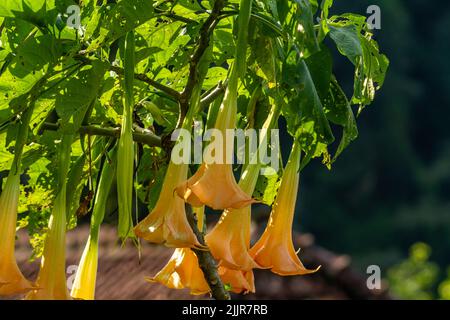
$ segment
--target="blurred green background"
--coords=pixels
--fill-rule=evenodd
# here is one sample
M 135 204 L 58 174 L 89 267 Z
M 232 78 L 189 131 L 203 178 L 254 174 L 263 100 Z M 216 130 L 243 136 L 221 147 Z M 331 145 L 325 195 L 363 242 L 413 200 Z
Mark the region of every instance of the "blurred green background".
M 352 12 L 366 15 L 367 6 L 375 4 L 381 8 L 381 30 L 375 32 L 375 37 L 384 53 L 388 56 L 391 62 L 386 81 L 375 102 L 360 115 L 358 120 L 360 135 L 329 171 L 317 161 L 309 165 L 304 171 L 300 189 L 298 225 L 300 230 L 313 233 L 317 243 L 335 252 L 349 254 L 356 268 L 365 273 L 368 265 L 376 264 L 381 267 L 383 277 L 390 281 L 392 294 L 402 298 L 450 298 L 447 268 L 450 263 L 450 124 L 450 2 L 417 0 L 343 1 L 334 2 L 332 14 Z M 346 90 L 350 97 L 352 92 L 352 66 L 336 53 L 334 69 L 339 81 L 347 85 Z

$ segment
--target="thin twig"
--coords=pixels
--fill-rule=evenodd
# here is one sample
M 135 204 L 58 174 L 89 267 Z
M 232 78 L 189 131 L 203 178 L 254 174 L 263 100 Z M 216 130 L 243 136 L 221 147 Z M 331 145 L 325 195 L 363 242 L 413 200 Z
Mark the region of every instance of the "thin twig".
M 177 101 L 181 100 L 180 99 L 181 95 L 178 91 L 160 83 L 152 79 L 145 74 L 135 73 L 135 79 L 144 82 L 153 87 L 163 92 Z M 92 60 L 87 57 L 81 52 L 73 57 L 75 59 L 81 61 L 85 64 L 91 64 Z M 124 72 L 123 68 L 116 66 L 110 65 L 109 70 L 114 72 L 119 75 L 123 76 Z
M 165 11 L 161 9 L 157 8 L 154 8 L 155 12 L 159 14 L 160 15 L 164 16 L 173 20 L 183 22 L 189 24 L 198 24 L 198 21 L 181 16 L 171 11 Z
M 181 94 L 177 91 L 152 79 L 145 74 L 141 74 L 137 73 L 135 75 L 135 79 L 144 82 L 157 89 L 165 93 L 173 98 L 178 101 L 180 100 Z M 121 67 L 113 66 L 112 65 L 108 68 L 112 71 L 120 75 L 124 75 L 124 71 Z
M 223 83 L 221 82 L 218 83 L 217 86 L 208 91 L 203 95 L 202 95 L 200 103 L 201 103 L 201 108 L 202 110 L 207 106 L 217 99 L 220 95 L 224 93 L 227 86 L 228 82 L 226 79 Z
M 79 133 L 92 135 L 113 137 L 118 138 L 120 135 L 120 128 L 105 128 L 92 125 L 82 126 L 79 129 Z M 161 147 L 161 138 L 152 133 L 147 130 L 141 128 L 140 130 L 136 130 L 133 133 L 133 139 L 135 142 L 145 144 L 151 146 L 156 146 Z M 42 129 L 45 130 L 55 131 L 59 129 L 59 124 L 55 123 L 49 123 L 47 122 L 42 125 Z
M 178 123 L 181 124 L 187 113 L 194 88 L 198 81 L 198 65 L 206 50 L 210 44 L 211 35 L 219 20 L 220 14 L 225 5 L 226 0 L 215 0 L 213 8 L 208 18 L 202 25 L 199 32 L 200 36 L 198 41 L 197 48 L 190 59 L 189 75 L 187 83 L 179 99 L 180 111 L 180 117 Z

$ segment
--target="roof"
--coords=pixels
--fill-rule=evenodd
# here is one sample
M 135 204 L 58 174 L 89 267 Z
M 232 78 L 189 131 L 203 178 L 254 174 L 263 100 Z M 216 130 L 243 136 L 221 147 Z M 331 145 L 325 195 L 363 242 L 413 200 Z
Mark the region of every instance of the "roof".
M 365 277 L 352 269 L 349 257 L 335 254 L 314 244 L 313 236 L 306 234 L 294 234 L 294 245 L 301 248 L 301 259 L 306 266 L 311 268 L 321 265 L 321 269 L 314 275 L 281 277 L 273 274 L 267 270 L 255 270 L 256 294 L 234 295 L 234 298 L 245 299 L 388 299 L 389 295 L 385 287 L 380 290 L 368 290 Z M 140 258 L 137 248 L 130 243 L 122 247 L 118 244 L 115 228 L 106 225 L 101 228 L 96 299 L 208 299 L 208 296 L 191 296 L 187 290 L 178 290 L 168 289 L 159 284 L 148 283 L 144 278 L 155 274 L 163 267 L 170 257 L 174 250 L 161 246 L 153 245 L 142 242 Z M 66 268 L 71 265 L 77 265 L 83 250 L 89 231 L 88 226 L 81 226 L 67 233 L 67 261 Z M 30 263 L 29 259 L 31 252 L 26 232 L 19 230 L 16 254 L 20 268 L 29 279 L 35 279 L 39 266 L 38 261 Z

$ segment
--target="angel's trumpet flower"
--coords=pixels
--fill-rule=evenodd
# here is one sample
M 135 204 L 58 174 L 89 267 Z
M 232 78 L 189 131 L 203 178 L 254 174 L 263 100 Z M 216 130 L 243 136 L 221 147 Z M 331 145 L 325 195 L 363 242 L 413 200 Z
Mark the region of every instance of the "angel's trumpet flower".
M 220 265 L 230 269 L 247 271 L 259 267 L 255 262 L 248 252 L 250 247 L 251 215 L 251 206 L 238 209 L 228 209 L 224 211 L 219 221 L 205 238 L 206 242 L 214 257 L 218 260 Z M 260 165 L 252 164 L 247 166 L 246 170 L 243 173 L 239 185 L 248 195 L 252 194 L 257 181 L 260 168 Z
M 85 248 L 83 252 L 73 285 L 71 292 L 71 296 L 76 299 L 91 300 L 95 298 L 96 279 L 97 275 L 98 257 L 98 241 L 101 223 L 103 222 L 107 202 L 116 171 L 116 164 L 114 161 L 116 158 L 116 147 L 111 152 L 109 158 L 112 159 L 111 162 L 105 161 L 97 188 L 97 193 L 95 199 L 93 213 L 91 219 L 90 234 Z
M 94 300 L 95 296 L 96 280 L 97 275 L 98 257 L 98 239 L 94 240 L 93 236 L 90 235 L 86 246 L 84 250 L 80 261 L 72 288 L 70 293 L 71 297 L 75 299 L 90 300 Z
M 29 292 L 25 299 L 34 300 L 65 300 L 70 298 L 66 283 L 65 256 L 66 216 L 66 199 L 67 175 L 69 170 L 72 135 L 65 135 L 62 140 L 59 152 L 59 170 L 58 174 L 59 178 L 58 189 L 59 189 L 49 221 L 48 232 L 45 239 L 43 255 L 41 259 L 41 264 L 38 276 L 36 281 L 37 289 Z
M 33 288 L 32 284 L 25 279 L 18 267 L 15 258 L 15 241 L 16 227 L 20 189 L 20 169 L 21 158 L 24 146 L 28 137 L 29 122 L 34 108 L 30 107 L 23 115 L 22 122 L 16 138 L 15 153 L 13 162 L 3 190 L 0 196 L 0 296 L 4 296 L 16 294 L 24 293 Z
M 221 266 L 219 266 L 218 271 L 223 283 L 228 286 L 229 286 L 231 291 L 238 294 L 242 293 L 246 294 L 251 292 L 253 293 L 255 292 L 254 277 L 252 269 L 248 271 L 234 270 Z
M 319 268 L 312 270 L 306 269 L 296 254 L 292 240 L 292 226 L 298 189 L 301 150 L 297 142 L 294 142 L 293 148 L 284 172 L 282 178 L 278 193 L 272 209 L 268 224 L 263 234 L 256 244 L 251 248 L 250 253 L 257 263 L 266 268 L 270 268 L 272 272 L 281 275 L 301 275 L 316 272 Z
M 248 271 L 254 268 L 261 268 L 249 254 L 251 226 L 251 207 L 248 206 L 240 209 L 228 209 L 224 211 L 219 221 L 205 238 L 213 256 L 218 260 L 220 265 L 230 269 Z M 250 196 L 252 195 L 256 185 L 260 171 L 261 165 L 257 159 L 252 159 L 251 163 L 247 165 L 241 176 L 239 183 L 240 188 Z M 263 128 L 268 130 L 262 131 L 265 135 L 277 122 L 280 112 L 279 106 L 274 104 L 271 111 L 264 124 Z M 267 137 L 262 135 L 262 141 L 267 141 Z M 251 157 L 257 157 L 258 152 Z
M 18 207 L 18 199 L 20 191 L 19 187 L 20 177 L 18 174 L 10 174 L 7 179 L 4 189 L 0 197 L 0 296 L 5 296 L 23 293 L 29 291 L 32 287 L 31 283 L 23 276 L 17 265 L 14 254 L 14 253 L 17 213 Z
M 171 289 L 180 289 L 189 288 L 192 295 L 199 295 L 208 293 L 210 290 L 202 271 L 199 266 L 197 258 L 194 252 L 188 248 L 177 248 L 170 259 L 166 266 L 153 277 L 151 278 L 147 278 L 147 281 L 152 282 L 157 282 Z
M 169 288 L 176 289 L 180 289 L 189 288 L 191 294 L 196 295 L 204 294 L 210 291 L 209 287 L 199 266 L 197 258 L 194 252 L 188 248 L 177 248 L 174 252 L 168 263 L 153 278 L 147 278 L 147 281 L 152 282 L 157 282 Z M 204 212 L 203 213 L 204 207 L 194 209 L 197 215 L 199 228 L 201 230 L 203 226 Z
M 188 164 L 175 164 L 171 161 L 169 164 L 159 197 L 155 207 L 152 211 L 146 218 L 136 225 L 134 231 L 137 236 L 153 243 L 163 243 L 167 246 L 180 248 L 189 247 L 201 247 L 187 220 L 185 208 L 185 202 L 175 194 L 175 188 L 187 178 Z
M 230 208 L 237 209 L 247 206 L 254 200 L 239 187 L 233 175 L 230 150 L 233 150 L 234 140 L 234 135 L 227 135 L 227 130 L 235 128 L 237 108 L 237 86 L 238 80 L 236 68 L 233 67 L 225 95 L 216 119 L 215 128 L 221 137 L 223 144 L 215 151 L 219 153 L 215 158 L 203 163 L 195 174 L 187 181 L 177 188 L 178 195 L 193 206 L 205 205 L 217 210 L 221 210 Z

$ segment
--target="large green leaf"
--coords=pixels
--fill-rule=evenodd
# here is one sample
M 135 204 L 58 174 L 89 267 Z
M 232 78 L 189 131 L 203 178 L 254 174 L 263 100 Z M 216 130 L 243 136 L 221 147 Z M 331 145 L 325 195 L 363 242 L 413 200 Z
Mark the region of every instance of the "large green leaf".
M 295 89 L 295 95 L 289 99 L 288 106 L 283 112 L 288 124 L 288 129 L 292 136 L 300 140 L 302 148 L 307 155 L 303 160 L 305 164 L 313 157 L 326 153 L 326 145 L 330 144 L 334 141 L 334 137 L 327 119 L 316 87 L 306 62 L 302 59 L 295 58 L 296 53 L 293 53 L 287 60 L 283 69 L 283 81 Z
M 2 0 L 0 4 L 0 16 L 20 19 L 31 23 L 36 26 L 40 27 L 41 29 L 45 29 L 49 24 L 52 25 L 55 23 L 57 15 L 65 13 L 69 6 L 77 3 L 71 0 Z
M 89 107 L 97 98 L 100 91 L 106 68 L 106 64 L 99 62 L 95 62 L 91 65 L 85 67 L 75 75 L 61 82 L 44 96 L 45 98 L 54 101 L 54 105 L 58 115 L 61 119 L 61 128 L 70 132 L 76 132 L 84 119 L 85 114 Z
M 126 33 L 143 24 L 154 16 L 153 1 L 151 0 L 122 0 L 115 3 L 109 3 L 96 9 L 95 18 L 88 24 L 86 36 L 92 34 L 95 39 L 93 39 L 87 51 L 92 51 L 102 46 L 107 45 L 124 36 Z
M 345 94 L 333 75 L 329 88 L 328 95 L 324 100 L 324 108 L 328 119 L 332 122 L 343 127 L 343 131 L 341 141 L 332 160 L 335 160 L 352 141 L 358 137 L 358 131 L 356 121 L 350 104 Z
M 0 124 L 10 119 L 15 114 L 25 108 L 24 103 L 18 98 L 30 91 L 36 83 L 44 77 L 51 66 L 55 64 L 60 55 L 61 49 L 59 44 L 56 39 L 49 35 L 44 35 L 35 37 L 29 37 L 17 48 L 15 57 L 8 65 L 0 77 Z M 9 104 L 16 99 L 17 104 L 12 107 Z
M 363 51 L 359 36 L 359 32 L 354 25 L 347 25 L 342 27 L 338 27 L 330 26 L 330 36 L 334 41 L 340 53 L 349 58 L 350 61 L 355 65 L 358 63 L 357 58 L 362 57 Z
M 299 41 L 302 52 L 304 57 L 307 57 L 316 52 L 319 51 L 319 45 L 316 33 L 314 29 L 314 24 L 311 4 L 310 4 L 309 0 L 295 0 L 298 5 L 297 16 L 298 24 L 296 25 L 297 31 L 296 36 Z

